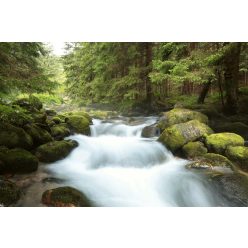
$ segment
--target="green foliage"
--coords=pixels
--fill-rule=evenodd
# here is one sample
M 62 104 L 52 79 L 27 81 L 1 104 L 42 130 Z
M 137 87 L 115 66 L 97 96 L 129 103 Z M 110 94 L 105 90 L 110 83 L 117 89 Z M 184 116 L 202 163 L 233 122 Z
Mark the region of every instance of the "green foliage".
M 42 62 L 43 58 L 49 57 L 46 47 L 42 43 L 36 42 L 2 42 L 0 45 L 0 86 L 1 92 L 14 92 L 12 91 L 29 93 L 30 94 L 36 92 L 50 92 L 54 89 L 55 83 L 52 79 L 47 72 L 47 67 Z

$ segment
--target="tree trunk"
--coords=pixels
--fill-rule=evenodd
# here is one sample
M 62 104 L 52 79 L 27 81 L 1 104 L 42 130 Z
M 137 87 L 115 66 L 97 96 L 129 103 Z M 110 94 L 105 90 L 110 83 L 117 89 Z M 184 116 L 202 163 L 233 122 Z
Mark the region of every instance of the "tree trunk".
M 152 66 L 151 68 L 152 58 L 152 49 L 153 43 L 151 43 L 147 42 L 146 44 L 145 42 L 145 66 L 146 68 L 144 77 L 145 81 L 146 89 L 146 99 L 147 103 L 151 104 L 152 100 L 152 87 L 151 82 L 149 76 L 150 71 L 151 73 Z
M 205 84 L 204 85 L 200 93 L 197 103 L 200 104 L 204 104 L 204 101 L 207 95 L 209 90 L 212 83 L 210 80 Z
M 238 83 L 239 63 L 241 47 L 241 43 L 229 43 L 227 49 L 226 53 L 224 57 L 224 78 L 226 95 L 225 102 L 225 106 L 224 111 L 229 114 L 235 114 L 237 113 L 238 105 Z

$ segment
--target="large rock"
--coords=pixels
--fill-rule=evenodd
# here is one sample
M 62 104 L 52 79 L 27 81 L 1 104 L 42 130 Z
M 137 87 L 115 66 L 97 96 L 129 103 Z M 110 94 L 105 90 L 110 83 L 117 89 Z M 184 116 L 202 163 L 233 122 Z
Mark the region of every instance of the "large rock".
M 50 134 L 47 130 L 43 129 L 37 125 L 35 124 L 30 124 L 25 126 L 24 127 L 25 131 L 31 136 L 33 140 L 34 146 L 38 146 L 49 142 L 53 140 L 52 136 Z
M 214 126 L 212 127 L 215 132 L 228 132 L 237 134 L 241 136 L 245 139 L 248 140 L 248 125 L 245 124 L 241 122 L 225 122 L 221 121 L 223 122 L 216 122 Z
M 248 171 L 248 147 L 240 146 L 228 146 L 226 150 L 226 156 L 231 160 L 240 166 L 240 168 L 246 171 Z
M 91 207 L 92 205 L 86 196 L 81 192 L 71 187 L 58 187 L 60 188 L 51 189 L 44 192 L 42 196 L 42 203 L 48 206 L 59 207 Z
M 70 140 L 66 140 L 68 141 L 62 140 L 64 141 L 56 141 L 50 142 L 46 144 L 40 146 L 36 149 L 36 153 L 35 154 L 39 160 L 39 161 L 47 163 L 52 162 L 65 158 L 74 148 L 78 146 L 78 144 L 76 141 Z
M 51 128 L 51 135 L 57 140 L 61 140 L 66 137 L 70 135 L 70 130 L 67 125 L 66 123 L 60 123 L 62 124 L 53 125 Z
M 225 155 L 225 151 L 228 146 L 243 146 L 244 144 L 244 139 L 240 136 L 236 134 L 232 133 L 219 133 L 215 134 L 212 134 L 206 137 L 206 138 L 205 142 L 207 146 L 209 151 Z
M 147 126 L 142 129 L 142 131 L 141 136 L 147 138 L 158 136 L 160 135 L 160 129 L 155 125 L 157 124 L 152 124 L 154 125 Z
M 224 156 L 218 154 L 212 153 L 206 153 L 206 154 L 199 156 L 201 157 L 195 158 L 195 161 L 191 162 L 187 165 L 186 166 L 187 168 L 202 169 L 217 167 L 220 167 L 233 168 L 234 165 L 232 163 L 229 159 Z
M 66 119 L 66 124 L 67 122 L 68 126 L 73 133 L 78 133 L 86 135 L 89 135 L 90 133 L 90 123 L 88 119 L 86 117 L 77 115 L 71 115 L 73 116 L 68 116 Z
M 198 157 L 207 153 L 208 151 L 207 149 L 202 142 L 198 141 L 194 141 L 196 142 L 190 142 L 183 146 L 182 149 L 184 154 L 186 158 L 191 158 Z
M 15 184 L 9 181 L 1 180 L 0 178 L 0 205 L 7 206 L 9 206 L 16 203 L 20 198 L 21 194 L 21 192 Z
M 27 124 L 32 122 L 33 120 L 32 118 L 26 110 L 18 106 L 10 106 L 2 104 L 0 104 L 0 122 L 12 124 L 12 125 L 21 127 Z
M 22 128 L 16 127 L 10 124 L 2 123 L 0 121 L 0 146 L 5 146 L 9 148 L 18 148 L 31 149 L 33 145 L 33 141 L 30 135 L 25 132 Z
M 27 110 L 32 111 L 36 109 L 38 110 L 42 109 L 42 102 L 36 97 L 31 95 L 31 96 L 28 97 L 30 98 L 22 98 L 15 101 L 14 104 L 15 104 L 27 109 Z
M 176 108 L 172 110 L 167 112 L 164 112 L 163 115 L 158 124 L 158 127 L 162 130 L 175 124 L 183 123 L 187 122 L 191 120 L 198 120 L 198 121 L 203 123 L 208 124 L 208 117 L 205 115 L 199 112 L 187 109 L 180 108 Z
M 34 155 L 27 151 L 23 149 L 9 149 L 1 146 L 0 151 L 0 174 L 8 173 L 19 174 L 26 173 L 30 173 L 36 171 L 38 167 L 38 160 Z
M 246 176 L 236 173 L 230 173 L 232 174 L 217 175 L 211 178 L 212 182 L 212 184 L 216 186 L 216 193 L 218 193 L 227 201 L 226 205 L 231 206 L 243 207 L 247 207 L 248 205 L 248 179 Z
M 213 131 L 207 125 L 196 120 L 194 120 L 187 122 L 173 125 L 168 128 L 166 128 L 160 136 L 158 140 L 171 150 L 174 152 L 190 141 L 195 141 L 199 139 L 204 136 L 206 136 L 213 133 Z
M 34 123 L 48 124 L 46 123 L 47 119 L 47 115 L 45 111 L 43 110 L 35 110 L 32 112 L 30 112 L 31 117 L 32 116 Z

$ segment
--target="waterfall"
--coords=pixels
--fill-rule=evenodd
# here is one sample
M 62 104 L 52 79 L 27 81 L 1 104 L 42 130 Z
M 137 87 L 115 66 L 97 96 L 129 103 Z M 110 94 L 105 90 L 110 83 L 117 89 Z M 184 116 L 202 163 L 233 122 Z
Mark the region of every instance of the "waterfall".
M 217 206 L 222 204 L 221 200 L 214 194 L 206 179 L 199 174 L 194 173 L 184 167 L 187 161 L 176 157 L 154 138 L 141 138 L 141 132 L 143 128 L 156 122 L 157 117 L 149 117 L 145 118 L 137 118 L 132 122 L 128 122 L 123 118 L 106 122 L 98 120 L 94 120 L 91 129 L 91 137 L 78 134 L 68 137 L 77 141 L 79 145 L 67 158 L 52 164 L 48 165 L 49 172 L 59 178 L 64 180 L 66 185 L 72 186 L 83 192 L 94 202 L 96 206 L 118 206 L 122 207 L 129 206 Z

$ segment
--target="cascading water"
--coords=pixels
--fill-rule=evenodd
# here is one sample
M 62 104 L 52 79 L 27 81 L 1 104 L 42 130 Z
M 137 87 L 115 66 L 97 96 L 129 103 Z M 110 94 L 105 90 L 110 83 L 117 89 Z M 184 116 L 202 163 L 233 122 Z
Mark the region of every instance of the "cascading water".
M 215 206 L 221 204 L 211 192 L 210 187 L 202 177 L 184 168 L 187 161 L 175 157 L 161 144 L 151 138 L 141 138 L 141 132 L 144 126 L 150 125 L 156 121 L 155 117 L 143 118 L 143 123 L 138 125 L 128 125 L 122 120 L 117 120 L 110 123 L 105 123 L 99 120 L 94 120 L 91 129 L 92 137 L 77 134 L 67 138 L 77 140 L 79 145 L 67 158 L 52 164 L 48 165 L 48 171 L 56 177 L 63 180 L 64 185 L 72 186 L 83 192 L 94 202 L 96 206 L 162 206 Z

